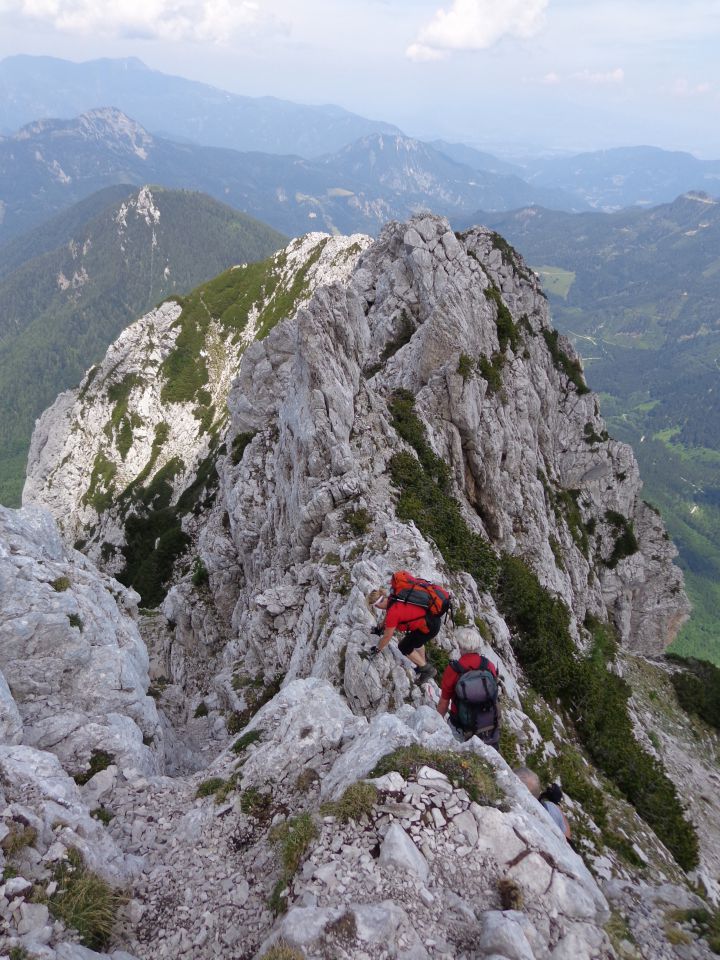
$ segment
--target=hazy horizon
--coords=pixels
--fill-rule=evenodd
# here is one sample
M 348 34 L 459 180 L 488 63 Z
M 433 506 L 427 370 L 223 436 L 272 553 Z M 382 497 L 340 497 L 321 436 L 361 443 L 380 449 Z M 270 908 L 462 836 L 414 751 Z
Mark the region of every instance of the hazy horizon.
M 692 0 L 681 9 L 667 0 L 589 1 L 581 5 L 571 0 L 508 0 L 501 8 L 487 0 L 445 0 L 438 9 L 436 0 L 348 0 L 341 6 L 324 0 L 311 0 L 300 10 L 288 0 L 172 0 L 147 0 L 142 4 L 113 5 L 104 0 L 0 0 L 0 58 L 23 53 L 78 61 L 136 56 L 151 68 L 248 96 L 272 96 L 308 104 L 332 103 L 368 117 L 395 124 L 409 135 L 468 143 L 506 155 L 550 151 L 573 152 L 645 144 L 671 150 L 683 150 L 707 159 L 720 159 L 720 65 L 715 54 L 720 36 L 720 5 L 714 0 Z

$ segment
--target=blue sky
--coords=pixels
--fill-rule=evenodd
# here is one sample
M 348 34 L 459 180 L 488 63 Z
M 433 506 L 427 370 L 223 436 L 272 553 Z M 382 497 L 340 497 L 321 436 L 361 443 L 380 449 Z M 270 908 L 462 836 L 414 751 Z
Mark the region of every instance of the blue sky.
M 0 0 L 0 57 L 18 53 L 48 54 L 78 60 L 106 56 L 137 56 L 150 66 L 250 95 L 271 95 L 306 102 L 335 102 L 357 112 L 394 122 L 411 134 L 468 141 L 496 149 L 547 148 L 569 150 L 646 143 L 720 158 L 720 0 L 607 0 L 363 0 L 163 0 Z

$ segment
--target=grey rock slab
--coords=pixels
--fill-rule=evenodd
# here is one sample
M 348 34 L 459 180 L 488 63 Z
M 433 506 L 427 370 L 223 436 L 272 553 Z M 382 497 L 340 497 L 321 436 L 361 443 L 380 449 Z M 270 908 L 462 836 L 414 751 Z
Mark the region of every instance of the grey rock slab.
M 27 934 L 46 926 L 49 915 L 48 907 L 43 904 L 39 904 L 23 902 L 20 906 L 20 918 L 17 925 L 18 933 L 21 935 Z
M 380 864 L 387 868 L 396 868 L 414 874 L 424 882 L 429 876 L 429 867 L 427 861 L 403 828 L 398 823 L 393 823 L 389 828 L 381 845 L 379 859 Z
M 529 925 L 529 921 L 524 915 L 511 911 L 488 911 L 480 917 L 481 931 L 477 941 L 480 948 L 488 954 L 497 954 L 510 960 L 535 960 L 535 956 L 526 935 L 524 927 Z

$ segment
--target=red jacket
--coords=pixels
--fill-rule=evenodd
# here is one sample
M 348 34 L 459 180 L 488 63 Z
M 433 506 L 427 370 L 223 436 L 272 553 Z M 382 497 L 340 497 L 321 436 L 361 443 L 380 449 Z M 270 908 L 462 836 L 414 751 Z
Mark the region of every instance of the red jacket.
M 428 633 L 426 617 L 427 612 L 424 608 L 411 604 L 396 601 L 388 608 L 385 620 L 385 628 L 391 627 L 404 632 L 418 630 L 423 633 Z

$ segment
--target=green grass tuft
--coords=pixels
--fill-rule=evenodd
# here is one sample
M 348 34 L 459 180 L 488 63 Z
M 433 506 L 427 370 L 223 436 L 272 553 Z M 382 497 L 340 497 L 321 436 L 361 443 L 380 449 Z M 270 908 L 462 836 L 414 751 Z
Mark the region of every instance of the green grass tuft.
M 269 835 L 270 840 L 278 845 L 282 872 L 281 877 L 276 885 L 271 898 L 271 906 L 277 914 L 286 908 L 281 894 L 292 880 L 303 859 L 308 848 L 317 835 L 317 828 L 310 813 L 305 812 L 273 827 Z
M 102 750 L 94 750 L 91 755 L 88 768 L 85 772 L 74 775 L 75 782 L 79 785 L 84 785 L 94 776 L 99 772 L 106 769 L 115 761 L 114 755 Z
M 119 908 L 125 900 L 124 896 L 114 890 L 99 876 L 86 868 L 79 852 L 70 849 L 67 860 L 59 866 L 54 877 L 59 887 L 48 902 L 48 907 L 55 917 L 79 933 L 81 942 L 85 946 L 96 951 L 103 950 L 108 944 Z
M 337 801 L 325 804 L 321 809 L 322 815 L 332 815 L 343 823 L 360 820 L 364 816 L 370 816 L 377 800 L 378 792 L 374 785 L 361 781 L 348 787 Z
M 239 754 L 243 752 L 252 744 L 261 740 L 263 735 L 263 732 L 259 730 L 252 730 L 254 731 L 249 731 L 235 741 L 232 747 L 234 753 Z
M 464 788 L 472 800 L 480 804 L 491 804 L 500 799 L 501 794 L 495 780 L 493 768 L 475 754 L 433 750 L 420 746 L 409 746 L 400 748 L 382 758 L 371 773 L 370 778 L 379 777 L 393 771 L 399 772 L 406 780 L 416 774 L 422 766 L 427 766 L 446 775 L 456 788 Z
M 56 592 L 63 592 L 69 589 L 71 582 L 67 576 L 61 576 L 50 582 L 52 587 Z
M 215 795 L 226 786 L 226 780 L 218 777 L 214 777 L 200 783 L 196 791 L 196 798 L 202 798 Z
M 28 825 L 11 823 L 9 832 L 0 843 L 0 848 L 8 858 L 13 858 L 23 849 L 34 845 L 37 839 L 37 829 Z
M 259 960 L 305 960 L 305 954 L 298 949 L 292 947 L 284 941 L 279 941 L 267 950 Z

